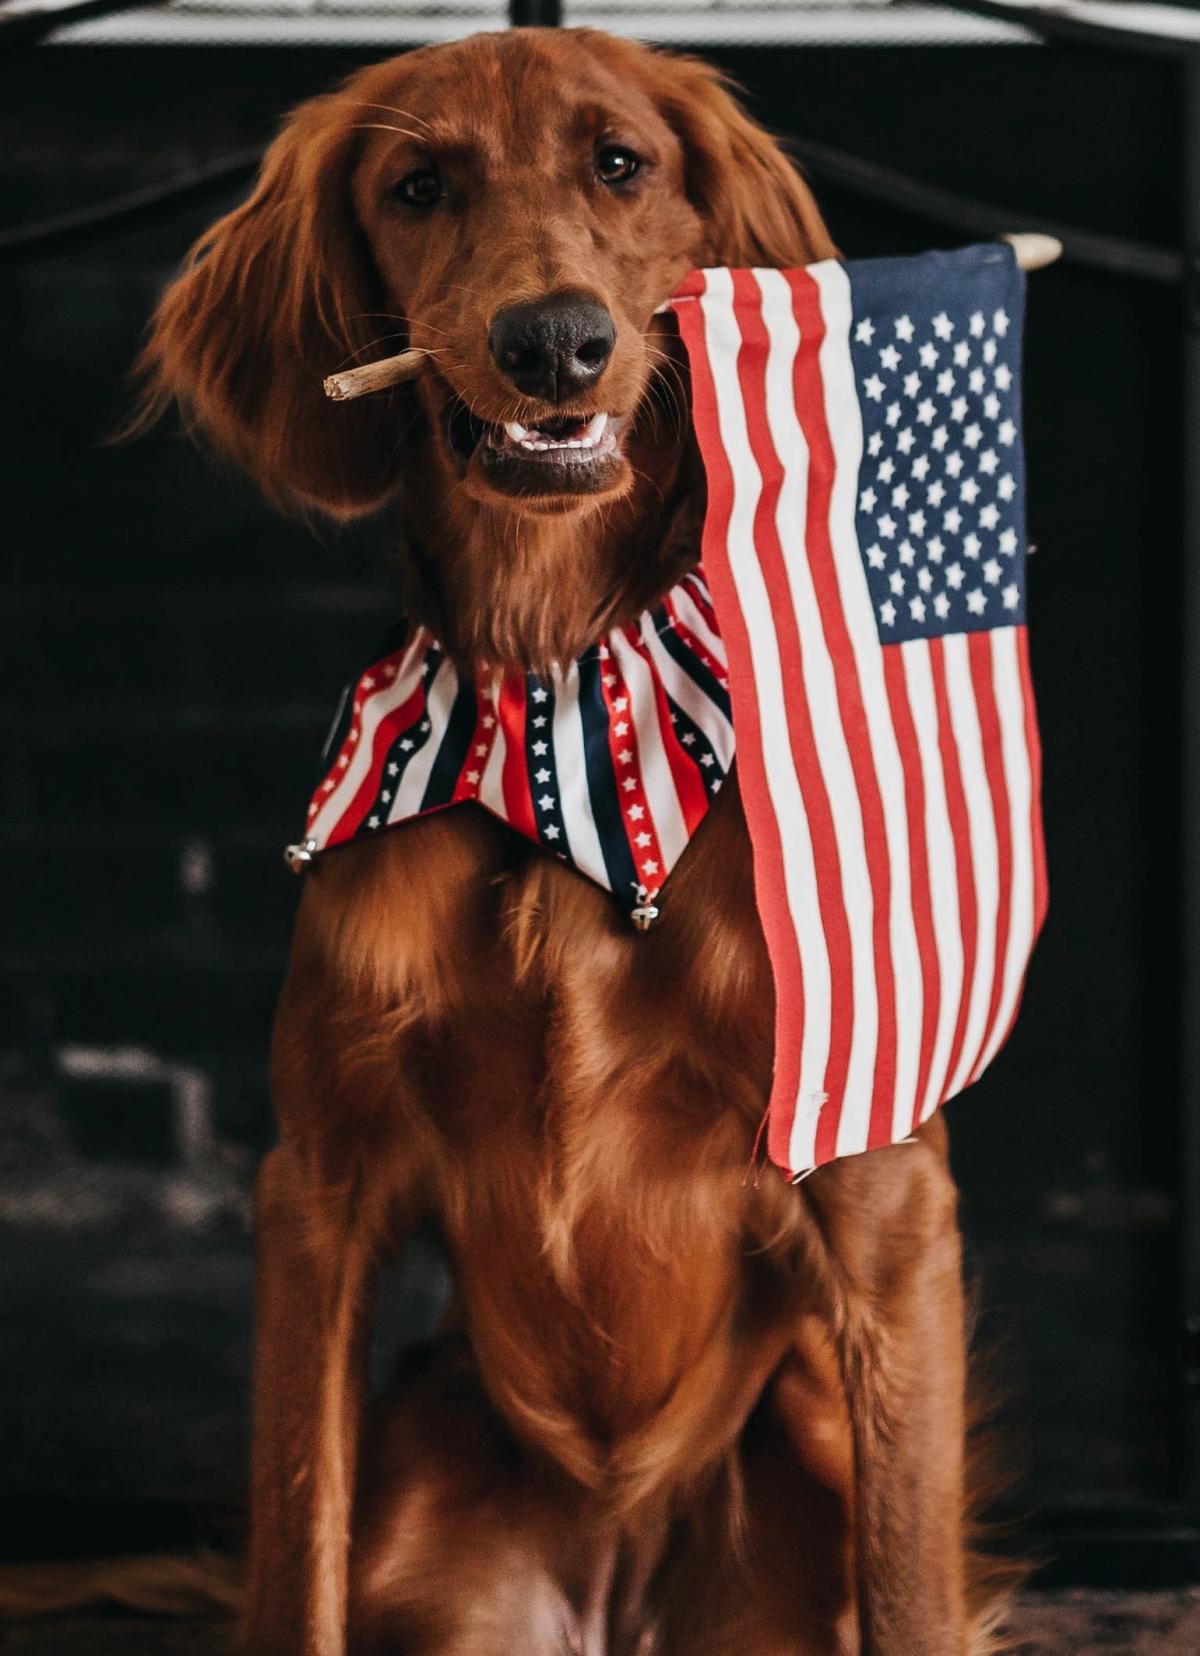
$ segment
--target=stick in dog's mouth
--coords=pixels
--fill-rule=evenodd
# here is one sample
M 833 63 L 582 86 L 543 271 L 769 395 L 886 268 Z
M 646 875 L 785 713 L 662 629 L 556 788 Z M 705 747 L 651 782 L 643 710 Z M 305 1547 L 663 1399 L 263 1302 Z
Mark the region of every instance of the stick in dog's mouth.
M 392 387 L 414 377 L 423 370 L 430 353 L 419 349 L 409 349 L 392 357 L 330 375 L 323 382 L 326 395 L 333 401 L 346 401 Z M 1000 239 L 1012 245 L 1019 266 L 1027 272 L 1041 269 L 1057 261 L 1063 251 L 1062 243 L 1051 235 L 1033 232 L 1008 234 Z M 538 451 L 540 446 L 570 449 L 574 442 L 545 437 L 545 426 L 527 431 L 515 424 L 502 428 L 506 437 L 531 452 Z M 667 311 L 669 305 L 665 301 L 653 314 L 658 315 Z M 525 433 L 520 437 L 512 435 L 519 430 Z

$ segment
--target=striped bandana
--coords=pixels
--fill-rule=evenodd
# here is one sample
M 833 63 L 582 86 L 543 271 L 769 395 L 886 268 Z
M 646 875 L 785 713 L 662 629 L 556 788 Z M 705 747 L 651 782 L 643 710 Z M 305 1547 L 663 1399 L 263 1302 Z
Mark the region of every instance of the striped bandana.
M 727 776 L 735 753 L 724 649 L 707 586 L 699 573 L 690 573 L 652 610 L 608 633 L 576 661 L 545 676 L 527 672 L 462 679 L 440 643 L 423 626 L 408 632 L 370 665 L 344 697 L 323 757 L 331 762 L 309 806 L 306 839 L 287 853 L 293 866 L 304 866 L 317 853 L 461 802 L 473 801 L 613 894 L 643 930 L 656 916 L 655 899 Z

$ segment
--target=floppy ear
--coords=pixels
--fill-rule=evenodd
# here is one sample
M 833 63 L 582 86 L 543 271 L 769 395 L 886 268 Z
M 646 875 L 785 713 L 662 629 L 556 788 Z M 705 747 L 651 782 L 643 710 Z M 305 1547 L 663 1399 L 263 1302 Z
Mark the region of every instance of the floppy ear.
M 334 94 L 301 106 L 268 151 L 250 199 L 213 225 L 192 248 L 179 278 L 166 290 L 137 365 L 144 386 L 137 425 L 149 425 L 177 400 L 188 421 L 254 477 L 277 505 L 315 507 L 345 517 L 377 504 L 391 486 L 396 430 L 380 409 L 333 405 L 323 394 L 322 377 L 361 353 L 379 331 L 368 313 L 381 307 L 378 283 L 362 231 L 353 217 L 349 174 L 356 139 L 342 101 Z
M 655 56 L 661 68 L 657 86 L 659 107 L 684 144 L 689 196 L 709 231 L 705 260 L 709 265 L 793 267 L 836 256 L 836 250 L 810 190 L 777 141 L 747 116 L 731 91 L 732 83 L 721 71 L 697 59 L 671 55 Z

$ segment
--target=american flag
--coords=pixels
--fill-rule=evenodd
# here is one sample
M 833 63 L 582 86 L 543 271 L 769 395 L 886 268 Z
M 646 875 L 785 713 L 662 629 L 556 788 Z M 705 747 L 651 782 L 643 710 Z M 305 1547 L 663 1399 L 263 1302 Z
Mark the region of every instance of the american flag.
M 988 245 L 950 254 L 815 265 L 798 271 L 712 269 L 691 275 L 672 301 L 691 362 L 695 426 L 710 486 L 703 555 L 728 651 L 742 793 L 754 851 L 757 897 L 776 987 L 776 1054 L 768 1133 L 769 1156 L 795 1178 L 832 1158 L 903 1140 L 940 1105 L 979 1077 L 1009 1032 L 1046 902 L 1039 750 L 1028 662 L 1020 379 L 1024 281 L 1010 249 Z
M 312 854 L 452 805 L 473 801 L 610 891 L 639 920 L 653 918 L 654 900 L 728 774 L 735 752 L 725 653 L 705 580 L 692 571 L 653 609 L 607 634 L 578 659 L 548 673 L 461 674 L 441 643 L 424 627 L 404 629 L 382 646 L 345 696 L 325 747 L 326 770 L 309 807 L 305 842 L 288 850 Z

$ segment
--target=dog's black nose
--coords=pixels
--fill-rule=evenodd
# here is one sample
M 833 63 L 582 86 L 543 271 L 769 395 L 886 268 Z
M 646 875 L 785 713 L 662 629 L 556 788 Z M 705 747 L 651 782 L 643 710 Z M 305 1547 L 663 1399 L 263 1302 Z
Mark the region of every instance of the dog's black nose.
M 599 379 L 611 357 L 616 337 L 616 327 L 608 311 L 594 301 L 567 296 L 507 306 L 495 313 L 489 333 L 489 347 L 495 363 L 520 391 L 526 395 L 560 403 L 587 389 Z

